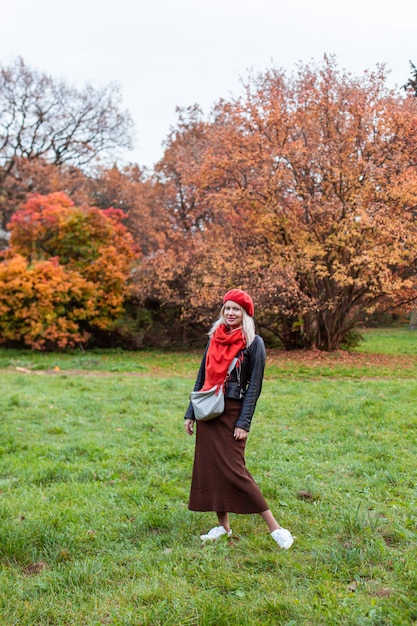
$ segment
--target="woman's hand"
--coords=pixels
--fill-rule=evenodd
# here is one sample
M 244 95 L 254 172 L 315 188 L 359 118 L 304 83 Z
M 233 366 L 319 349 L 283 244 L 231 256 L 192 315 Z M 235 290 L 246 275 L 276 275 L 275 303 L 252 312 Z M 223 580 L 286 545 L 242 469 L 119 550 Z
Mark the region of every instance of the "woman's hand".
M 191 419 L 185 419 L 185 426 L 186 432 L 190 435 L 192 435 L 194 431 L 194 426 L 195 420 Z
M 245 430 L 241 428 L 236 427 L 234 430 L 234 436 L 235 440 L 246 440 L 248 436 L 248 432 Z

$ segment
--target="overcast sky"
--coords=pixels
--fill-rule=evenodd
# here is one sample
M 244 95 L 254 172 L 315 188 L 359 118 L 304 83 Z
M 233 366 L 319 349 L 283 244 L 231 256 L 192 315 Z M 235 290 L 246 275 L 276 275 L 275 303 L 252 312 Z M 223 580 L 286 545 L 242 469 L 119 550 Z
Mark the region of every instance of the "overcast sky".
M 28 65 L 74 84 L 91 83 L 98 87 L 114 81 L 120 85 L 125 106 L 130 112 L 136 124 L 136 149 L 125 156 L 128 160 L 150 167 L 163 156 L 162 143 L 177 118 L 174 108 L 199 103 L 206 114 L 220 97 L 227 98 L 240 92 L 240 79 L 247 77 L 249 69 L 262 70 L 273 66 L 292 71 L 298 61 L 321 60 L 324 53 L 336 55 L 339 65 L 357 75 L 383 61 L 391 69 L 390 84 L 402 85 L 410 75 L 409 60 L 417 64 L 417 42 L 415 30 L 417 0 L 161 0 L 14 0 L 8 3 L 4 0 L 0 15 L 0 63 L 7 64 L 21 55 Z

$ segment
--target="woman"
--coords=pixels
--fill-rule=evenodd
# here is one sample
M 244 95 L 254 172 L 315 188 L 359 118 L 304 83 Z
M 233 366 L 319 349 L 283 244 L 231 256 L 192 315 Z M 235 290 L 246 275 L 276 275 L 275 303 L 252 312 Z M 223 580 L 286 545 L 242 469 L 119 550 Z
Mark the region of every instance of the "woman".
M 219 320 L 214 323 L 209 333 L 210 339 L 205 351 L 193 390 L 209 389 L 216 385 L 223 385 L 225 379 L 225 411 L 221 416 L 209 421 L 198 421 L 195 454 L 189 505 L 189 509 L 196 511 L 216 511 L 219 525 L 200 537 L 203 541 L 215 540 L 223 535 L 232 536 L 232 531 L 229 524 L 229 513 L 248 514 L 259 513 L 267 524 L 272 537 L 281 548 L 289 549 L 293 542 L 292 534 L 278 524 L 265 501 L 260 490 L 246 468 L 244 454 L 246 442 L 257 400 L 261 391 L 266 356 L 263 339 L 255 333 L 255 327 L 253 319 L 254 309 L 252 298 L 243 290 L 233 289 L 225 294 Z M 193 435 L 195 419 L 191 402 L 185 416 L 185 429 L 189 435 Z M 229 375 L 227 373 L 229 366 L 236 356 L 236 365 Z

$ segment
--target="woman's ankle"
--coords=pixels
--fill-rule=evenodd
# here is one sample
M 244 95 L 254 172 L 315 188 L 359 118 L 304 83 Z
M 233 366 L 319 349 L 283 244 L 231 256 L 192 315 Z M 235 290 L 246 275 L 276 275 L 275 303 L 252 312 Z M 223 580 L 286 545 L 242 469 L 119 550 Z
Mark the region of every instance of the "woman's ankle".
M 217 513 L 218 522 L 220 526 L 224 528 L 226 532 L 230 532 L 230 527 L 228 513 L 226 513 L 220 512 L 222 513 Z

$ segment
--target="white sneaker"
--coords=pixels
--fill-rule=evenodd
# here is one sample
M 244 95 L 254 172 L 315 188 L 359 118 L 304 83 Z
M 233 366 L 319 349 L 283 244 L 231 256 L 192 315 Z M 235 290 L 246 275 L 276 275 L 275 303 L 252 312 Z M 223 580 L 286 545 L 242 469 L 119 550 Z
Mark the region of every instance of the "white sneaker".
M 232 530 L 226 531 L 224 527 L 223 526 L 219 526 L 213 528 L 206 534 L 200 536 L 201 541 L 213 541 L 224 535 L 231 536 L 232 534 Z
M 271 533 L 271 537 L 275 540 L 280 547 L 284 549 L 289 549 L 293 543 L 294 540 L 290 532 L 286 529 L 283 528 L 279 528 Z

